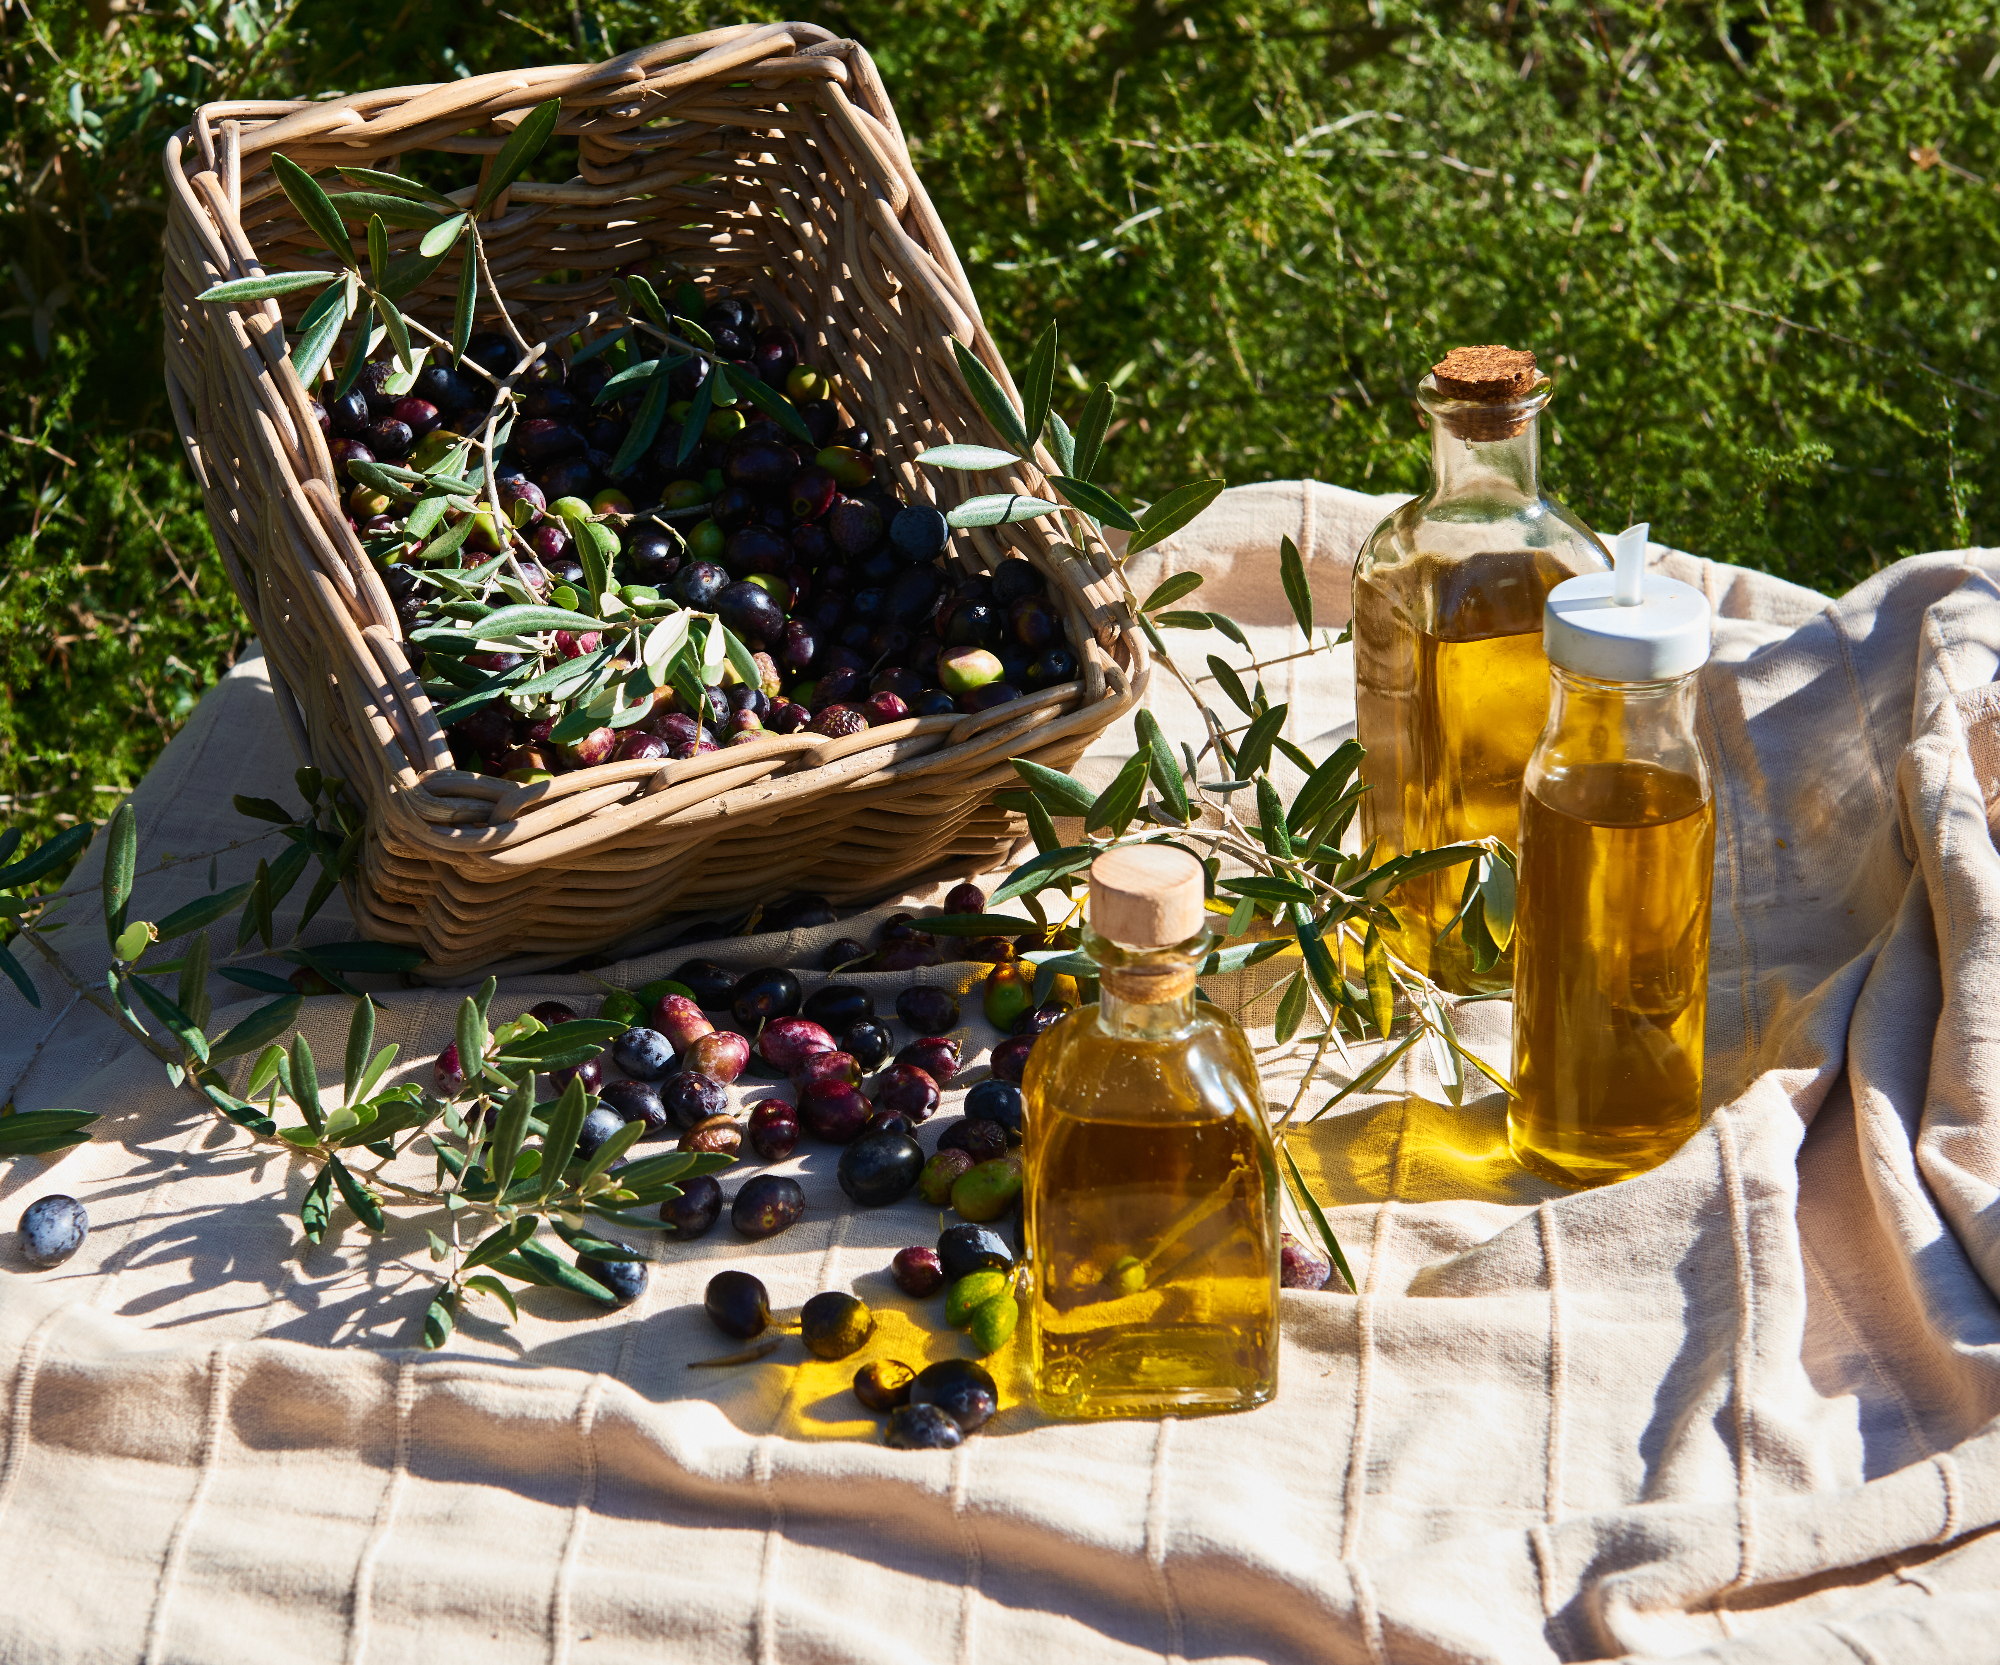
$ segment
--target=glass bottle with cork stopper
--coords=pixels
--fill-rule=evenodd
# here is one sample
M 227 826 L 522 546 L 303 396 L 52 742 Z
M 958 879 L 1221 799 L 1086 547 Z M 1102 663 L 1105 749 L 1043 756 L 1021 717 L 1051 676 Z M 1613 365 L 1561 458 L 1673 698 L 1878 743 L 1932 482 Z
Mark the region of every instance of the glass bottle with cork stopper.
M 1357 734 L 1366 751 L 1359 773 L 1370 790 L 1360 805 L 1364 839 L 1381 839 L 1379 858 L 1493 835 L 1516 845 L 1522 776 L 1548 711 L 1548 671 L 1542 645 L 1542 607 L 1548 592 L 1568 577 L 1605 568 L 1605 551 L 1593 532 L 1542 493 L 1538 478 L 1538 419 L 1552 393 L 1531 352 L 1485 346 L 1453 349 L 1419 384 L 1417 399 L 1431 419 L 1433 479 L 1429 490 L 1393 512 L 1371 535 L 1357 559 L 1352 592 Z M 1504 991 L 1513 970 L 1508 958 L 1481 973 L 1457 932 L 1438 940 L 1457 913 L 1464 874 L 1457 868 L 1404 883 L 1394 905 L 1401 929 L 1384 935 L 1392 953 L 1449 991 L 1468 994 Z
M 1509 1140 L 1518 1161 L 1544 1177 L 1575 1186 L 1609 1183 L 1651 1168 L 1669 1157 L 1700 1125 L 1715 821 L 1710 778 L 1694 728 L 1695 675 L 1710 655 L 1711 611 L 1701 591 L 1643 569 L 1647 527 L 1641 524 L 1618 536 L 1615 574 L 1590 574 L 1560 584 L 1545 603 L 1545 640 L 1552 680 L 1551 715 L 1525 774 L 1517 900 L 1513 1068 L 1517 1097 L 1509 1109 Z
M 1275 1393 L 1278 1343 L 1278 1176 L 1255 1058 L 1241 1029 L 1225 1012 L 1196 998 L 1196 967 L 1211 947 L 1202 866 L 1188 852 L 1166 845 L 1132 845 L 1109 850 L 1092 864 L 1084 947 L 1099 968 L 1101 1000 L 1072 1013 L 1044 1035 L 1031 1054 L 1025 1079 L 1026 1233 L 1030 1275 L 1027 1360 L 1037 1403 L 1046 1414 L 1072 1419 L 1234 1411 L 1263 1403 Z

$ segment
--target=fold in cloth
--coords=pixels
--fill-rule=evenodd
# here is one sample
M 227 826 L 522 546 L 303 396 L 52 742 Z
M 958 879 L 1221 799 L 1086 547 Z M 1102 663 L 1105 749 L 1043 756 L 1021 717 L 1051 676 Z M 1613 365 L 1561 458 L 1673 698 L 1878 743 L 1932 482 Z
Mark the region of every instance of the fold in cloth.
M 300 1250 L 301 1165 L 215 1120 L 38 965 L 43 1011 L 10 1007 L 0 1058 L 17 1104 L 103 1110 L 91 1144 L 0 1168 L 0 1659 L 262 1661 L 482 1659 L 1521 1661 L 1612 1658 L 1895 1662 L 1988 1656 L 2000 1610 L 2000 1208 L 2000 866 L 1988 820 L 2000 788 L 2000 556 L 1979 550 L 1905 560 L 1836 603 L 1773 579 L 1655 547 L 1652 560 L 1716 601 L 1719 649 L 1700 690 L 1701 737 L 1716 771 L 1718 832 L 1704 1129 L 1660 1170 L 1602 1192 L 1562 1194 L 1511 1164 L 1497 1092 L 1452 1110 L 1423 1051 L 1293 1141 L 1348 1250 L 1360 1294 L 1286 1292 L 1279 1398 L 1253 1414 L 1182 1422 L 1049 1425 L 1018 1399 L 955 1453 L 889 1452 L 846 1386 L 864 1358 L 949 1356 L 967 1345 L 885 1277 L 892 1252 L 937 1231 L 934 1209 L 847 1209 L 823 1147 L 781 1164 L 807 1187 L 806 1221 L 775 1240 L 656 1244 L 645 1297 L 609 1315 L 533 1290 L 511 1329 L 473 1302 L 446 1350 L 413 1347 L 436 1272 L 415 1225 L 369 1240 L 344 1213 L 323 1247 Z M 1140 594 L 1174 570 L 1202 572 L 1201 604 L 1241 620 L 1294 741 L 1318 757 L 1352 727 L 1347 650 L 1306 660 L 1276 573 L 1279 536 L 1299 542 L 1322 625 L 1342 624 L 1355 548 L 1393 500 L 1292 482 L 1237 490 L 1132 567 Z M 250 836 L 229 795 L 297 798 L 260 660 L 247 660 L 212 693 L 139 790 L 143 866 L 135 918 L 205 891 L 209 851 Z M 852 1287 L 882 1320 L 866 1352 L 837 1366 L 789 1350 L 735 1370 L 685 1368 L 728 1348 L 699 1311 L 704 1282 L 724 1265 L 756 1270 L 779 1306 Z M 895 903 L 835 928 L 696 946 L 501 988 L 495 1013 L 647 982 L 697 953 L 734 965 L 814 964 L 828 939 L 878 922 Z M 32 1274 L 11 1241 L 20 1207 L 53 1190 L 83 1199 L 94 1230 L 67 1266 Z M 387 991 L 378 1032 L 419 1072 L 449 1039 L 458 990 Z M 1277 963 L 1209 990 L 1252 1026 L 1274 1102 L 1291 1101 L 1302 1061 L 1270 1043 Z M 951 1085 L 945 1115 L 985 1071 L 974 972 L 953 964 L 921 975 L 964 991 L 970 1069 Z M 1466 1007 L 1461 1030 L 1496 1065 L 1507 1061 L 1506 1006 Z M 321 1060 L 341 1057 L 348 1002 L 313 1000 L 304 1026 Z M 1186 698 L 1163 673 L 1150 696 L 1169 733 L 1190 732 Z M 1082 771 L 1103 781 L 1133 741 L 1110 733 Z M 236 883 L 272 844 L 223 853 L 216 883 Z M 1195 671 L 1220 636 L 1171 638 Z M 885 1009 L 908 977 L 867 974 Z M 335 906 L 309 938 L 350 934 Z M 69 948 L 96 971 L 87 927 Z

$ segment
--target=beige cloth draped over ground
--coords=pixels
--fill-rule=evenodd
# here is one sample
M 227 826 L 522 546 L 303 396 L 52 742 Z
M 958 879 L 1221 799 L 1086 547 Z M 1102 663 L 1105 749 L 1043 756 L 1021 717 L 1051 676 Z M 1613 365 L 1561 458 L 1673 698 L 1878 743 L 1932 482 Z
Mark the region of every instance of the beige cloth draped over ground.
M 1654 550 L 1717 602 L 1719 651 L 1699 701 L 1720 810 L 1709 1035 L 1710 1120 L 1660 1171 L 1597 1194 L 1560 1195 L 1510 1165 L 1497 1093 L 1451 1113 L 1419 1048 L 1380 1093 L 1318 1123 L 1299 1151 L 1348 1246 L 1362 1294 L 1287 1293 L 1280 1398 L 1252 1415 L 1184 1422 L 1049 1426 L 1018 1402 L 954 1454 L 886 1451 L 845 1389 L 853 1365 L 766 1364 L 691 1375 L 685 1363 L 721 1350 L 697 1303 L 719 1265 L 756 1269 L 781 1305 L 851 1286 L 884 1315 L 869 1356 L 938 1357 L 962 1345 L 882 1275 L 891 1251 L 937 1229 L 934 1211 L 840 1209 L 826 1149 L 794 1159 L 813 1209 L 782 1238 L 661 1246 L 644 1300 L 612 1315 L 536 1291 L 512 1332 L 472 1310 L 442 1355 L 411 1347 L 434 1271 L 413 1228 L 379 1246 L 348 1226 L 299 1256 L 300 1167 L 212 1119 L 43 972 L 44 1013 L 8 1005 L 0 1060 L 23 1108 L 73 1104 L 106 1112 L 92 1144 L 0 1169 L 0 1654 L 12 1661 L 755 1661 L 1292 1660 L 1373 1662 L 1692 1657 L 1725 1662 L 1973 1659 L 2000 1649 L 2000 1305 L 2000 868 L 1987 818 L 2000 782 L 2000 556 L 1970 551 L 1902 562 L 1837 604 L 1761 576 Z M 1354 549 L 1388 503 L 1315 484 L 1232 491 L 1134 578 L 1195 567 L 1268 659 L 1299 646 L 1276 577 L 1276 540 L 1288 531 L 1306 555 L 1322 623 L 1341 622 Z M 146 857 L 198 856 L 142 878 L 137 912 L 157 914 L 205 887 L 208 850 L 254 831 L 227 809 L 233 790 L 290 799 L 290 759 L 255 660 L 214 691 L 138 793 Z M 1267 672 L 1299 743 L 1321 756 L 1352 717 L 1346 651 Z M 20 1207 L 54 1189 L 85 1199 L 95 1226 L 83 1253 L 57 1272 L 29 1273 L 11 1240 Z M 390 992 L 380 1028 L 418 1068 L 449 1038 L 454 992 Z M 734 965 L 816 957 L 822 932 L 708 946 Z M 503 988 L 496 1011 L 593 990 L 587 977 L 536 976 Z M 347 1002 L 308 1005 L 317 1056 L 338 1061 Z M 673 949 L 601 969 L 604 982 L 636 986 L 687 957 Z M 1504 1062 L 1506 1007 L 1469 1008 L 1468 1032 Z M 266 843 L 222 855 L 221 883 L 241 877 Z M 1289 1100 L 1297 1066 L 1270 1056 L 1271 1097 Z M 1154 697 L 1171 728 L 1186 716 L 1164 676 Z M 1268 1023 L 1256 986 L 1223 991 Z M 1217 636 L 1180 638 L 1197 668 Z

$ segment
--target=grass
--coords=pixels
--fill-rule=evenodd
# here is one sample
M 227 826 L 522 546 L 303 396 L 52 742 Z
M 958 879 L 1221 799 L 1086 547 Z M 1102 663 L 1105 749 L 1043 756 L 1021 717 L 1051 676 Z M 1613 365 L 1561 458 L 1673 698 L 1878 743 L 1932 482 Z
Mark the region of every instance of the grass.
M 1417 377 L 1449 345 L 1491 340 L 1534 346 L 1559 382 L 1546 463 L 1552 489 L 1594 524 L 1650 518 L 1660 539 L 1837 592 L 1903 554 L 1979 542 L 1998 480 L 1991 425 L 2000 240 L 1999 43 L 1991 13 L 1965 0 L 1855 4 L 1358 3 L 875 0 L 788 8 L 871 46 L 999 339 L 1017 356 L 1048 316 L 1060 318 L 1073 381 L 1113 379 L 1123 400 L 1111 466 L 1116 485 L 1144 497 L 1199 472 L 1245 481 L 1305 475 L 1372 489 L 1415 488 L 1428 447 L 1411 396 Z M 466 7 L 364 0 L 130 6 L 105 0 L 0 1 L 0 232 L 10 253 L 0 324 L 0 819 L 40 830 L 103 814 L 243 647 L 244 631 L 175 441 L 159 380 L 159 146 L 204 98 L 308 95 L 590 56 L 728 20 L 786 15 L 771 4 Z

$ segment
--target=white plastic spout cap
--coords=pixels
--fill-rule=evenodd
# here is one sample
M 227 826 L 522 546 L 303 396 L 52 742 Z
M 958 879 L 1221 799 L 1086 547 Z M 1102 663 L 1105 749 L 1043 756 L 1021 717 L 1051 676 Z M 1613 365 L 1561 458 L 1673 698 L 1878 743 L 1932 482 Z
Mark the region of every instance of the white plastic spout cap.
M 1613 539 L 1614 569 L 1570 578 L 1551 591 L 1544 606 L 1544 646 L 1550 662 L 1576 674 L 1606 681 L 1645 682 L 1677 679 L 1699 669 L 1710 657 L 1713 614 L 1706 596 L 1694 587 L 1644 570 L 1649 525 L 1640 522 Z
M 1616 604 L 1623 607 L 1640 606 L 1643 601 L 1646 550 L 1650 523 L 1637 523 L 1616 536 L 1613 542 Z

